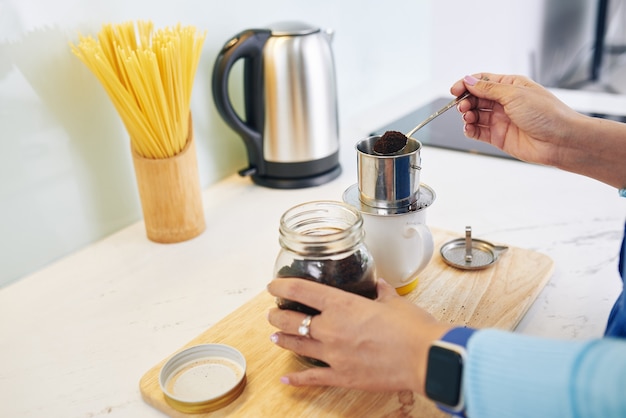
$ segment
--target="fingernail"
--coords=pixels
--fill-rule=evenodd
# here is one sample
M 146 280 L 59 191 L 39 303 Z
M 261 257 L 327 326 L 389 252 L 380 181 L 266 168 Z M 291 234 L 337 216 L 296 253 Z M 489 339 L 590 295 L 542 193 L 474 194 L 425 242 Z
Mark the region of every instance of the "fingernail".
M 474 86 L 478 81 L 478 79 L 470 75 L 466 75 L 464 78 L 465 83 L 471 86 Z
M 280 382 L 284 384 L 289 385 L 290 383 L 289 378 L 285 376 L 284 376 L 280 378 Z
M 270 335 L 270 341 L 275 344 L 278 342 L 278 334 L 276 333 Z

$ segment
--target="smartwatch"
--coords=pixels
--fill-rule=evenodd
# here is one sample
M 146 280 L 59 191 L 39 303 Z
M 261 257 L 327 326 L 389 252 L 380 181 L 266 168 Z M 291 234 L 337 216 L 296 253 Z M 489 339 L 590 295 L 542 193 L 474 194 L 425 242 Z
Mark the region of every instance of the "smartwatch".
M 458 416 L 465 417 L 465 405 L 463 395 L 463 368 L 466 361 L 466 348 L 468 340 L 476 329 L 460 327 L 449 331 L 439 340 L 432 343 L 428 353 L 425 387 L 426 396 L 435 402 L 442 411 Z

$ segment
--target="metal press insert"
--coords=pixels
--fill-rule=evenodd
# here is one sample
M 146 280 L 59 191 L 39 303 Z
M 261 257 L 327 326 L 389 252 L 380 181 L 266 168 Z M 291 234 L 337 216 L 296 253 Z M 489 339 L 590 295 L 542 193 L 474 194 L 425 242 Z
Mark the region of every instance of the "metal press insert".
M 488 267 L 496 262 L 502 252 L 506 251 L 509 247 L 496 245 L 483 240 L 472 238 L 472 231 L 471 226 L 466 226 L 465 233 L 465 238 L 460 238 L 448 242 L 441 247 L 440 252 L 443 259 L 448 265 L 465 270 L 474 270 L 483 269 Z

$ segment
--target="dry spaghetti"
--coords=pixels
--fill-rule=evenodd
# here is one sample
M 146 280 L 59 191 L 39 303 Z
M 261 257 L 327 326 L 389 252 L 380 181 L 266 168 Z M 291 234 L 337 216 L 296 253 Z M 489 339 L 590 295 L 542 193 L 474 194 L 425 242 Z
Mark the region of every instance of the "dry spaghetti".
M 133 150 L 143 157 L 156 159 L 174 156 L 184 148 L 188 137 L 190 105 L 193 83 L 206 33 L 198 33 L 193 26 L 175 26 L 154 31 L 153 22 L 139 21 L 136 26 L 131 22 L 113 25 L 105 23 L 96 38 L 80 36 L 78 45 L 71 45 L 72 50 L 100 81 L 116 108 L 129 134 Z

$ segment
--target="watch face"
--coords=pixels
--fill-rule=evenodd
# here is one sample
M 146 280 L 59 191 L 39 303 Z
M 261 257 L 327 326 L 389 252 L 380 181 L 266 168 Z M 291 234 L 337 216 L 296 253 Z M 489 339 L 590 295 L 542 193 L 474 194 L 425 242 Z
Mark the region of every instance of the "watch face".
M 461 398 L 461 384 L 463 361 L 463 356 L 459 353 L 443 347 L 432 345 L 429 351 L 425 391 L 427 396 L 434 401 L 451 407 L 455 407 L 459 405 Z

